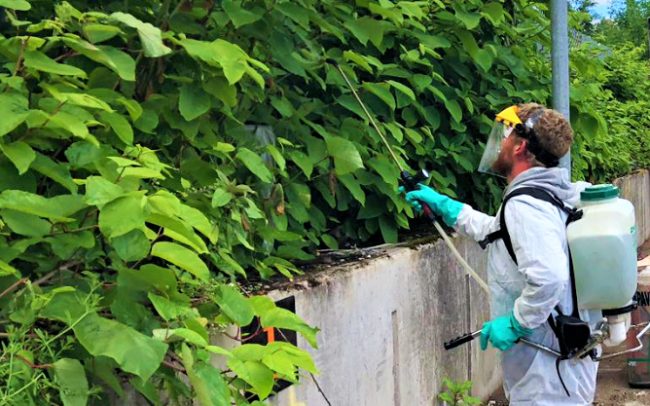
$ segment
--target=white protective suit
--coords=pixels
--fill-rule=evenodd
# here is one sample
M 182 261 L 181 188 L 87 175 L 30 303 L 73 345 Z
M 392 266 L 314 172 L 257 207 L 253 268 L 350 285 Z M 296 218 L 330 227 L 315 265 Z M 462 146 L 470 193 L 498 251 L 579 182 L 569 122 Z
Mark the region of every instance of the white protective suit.
M 565 223 L 567 215 L 552 204 L 526 195 L 512 197 L 506 206 L 505 217 L 518 265 L 511 258 L 502 240 L 498 240 L 488 246 L 488 282 L 491 293 L 491 314 L 493 318 L 505 315 L 514 310 L 514 316 L 522 326 L 533 330 L 530 340 L 558 350 L 559 346 L 556 338 L 546 320 L 558 303 L 563 314 L 570 314 L 572 310 L 568 252 Z M 505 392 L 513 406 L 534 405 L 590 405 L 595 395 L 597 364 L 588 357 L 579 361 L 571 360 L 560 361 L 560 372 L 571 397 L 566 395 L 556 372 L 556 357 L 519 342 L 510 350 L 502 352 L 502 362 Z M 518 175 L 508 187 L 505 194 L 519 187 L 536 187 L 548 190 L 572 207 L 578 202 L 580 191 L 586 187 L 586 183 L 575 184 L 569 183 L 566 169 L 534 167 Z M 479 241 L 500 228 L 498 215 L 494 217 L 475 210 L 466 204 L 458 217 L 456 225 L 457 231 Z M 580 310 L 581 318 L 591 324 L 592 330 L 602 316 L 600 311 L 590 311 Z

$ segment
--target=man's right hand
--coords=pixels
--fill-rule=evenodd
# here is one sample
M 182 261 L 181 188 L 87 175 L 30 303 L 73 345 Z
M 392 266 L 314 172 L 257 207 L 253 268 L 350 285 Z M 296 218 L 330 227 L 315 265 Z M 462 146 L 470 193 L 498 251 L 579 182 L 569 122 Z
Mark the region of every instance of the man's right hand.
M 453 227 L 456 223 L 458 217 L 463 208 L 463 204 L 444 195 L 439 193 L 430 187 L 418 183 L 418 189 L 406 193 L 406 200 L 414 209 L 418 213 L 422 212 L 422 204 L 426 204 L 436 215 L 441 216 L 443 220 L 448 226 Z

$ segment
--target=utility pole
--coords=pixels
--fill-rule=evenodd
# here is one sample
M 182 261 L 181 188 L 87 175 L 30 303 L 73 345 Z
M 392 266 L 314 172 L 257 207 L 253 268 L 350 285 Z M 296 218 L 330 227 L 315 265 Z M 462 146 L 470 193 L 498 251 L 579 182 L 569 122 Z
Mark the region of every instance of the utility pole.
M 650 57 L 650 16 L 647 20 L 648 30 L 648 51 Z
M 553 108 L 563 114 L 566 119 L 570 121 L 569 75 L 569 50 L 568 27 L 568 4 L 567 0 L 551 0 L 552 57 Z M 571 156 L 569 151 L 560 161 L 560 166 L 566 168 L 571 178 Z

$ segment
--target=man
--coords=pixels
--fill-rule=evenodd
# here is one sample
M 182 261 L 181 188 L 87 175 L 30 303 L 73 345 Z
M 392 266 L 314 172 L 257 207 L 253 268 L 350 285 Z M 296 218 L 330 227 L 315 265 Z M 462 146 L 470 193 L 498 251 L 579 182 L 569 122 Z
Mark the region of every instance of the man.
M 567 360 L 556 364 L 557 357 L 517 341 L 522 337 L 555 349 L 559 349 L 558 341 L 548 321 L 549 315 L 557 315 L 556 306 L 565 316 L 573 313 L 573 307 L 566 228 L 567 213 L 552 204 L 529 195 L 521 194 L 512 197 L 505 206 L 504 215 L 512 251 L 511 256 L 503 239 L 495 239 L 488 247 L 488 278 L 491 294 L 491 320 L 482 325 L 481 346 L 484 351 L 489 343 L 501 350 L 505 390 L 511 405 L 583 405 L 592 403 L 595 393 L 597 364 L 588 357 L 580 360 Z M 557 167 L 559 159 L 569 151 L 573 140 L 572 128 L 559 112 L 531 103 L 512 107 L 499 113 L 486 147 L 479 170 L 487 170 L 505 177 L 509 183 L 504 196 L 519 188 L 526 187 L 540 188 L 552 194 L 568 205 L 573 207 L 578 202 L 580 190 L 587 184 L 578 185 L 570 183 L 566 169 Z M 407 200 L 418 211 L 425 203 L 451 227 L 477 241 L 484 241 L 488 235 L 500 229 L 500 218 L 490 216 L 421 185 L 419 190 L 407 193 Z M 581 319 L 590 323 L 592 329 L 601 316 L 597 311 L 580 311 Z

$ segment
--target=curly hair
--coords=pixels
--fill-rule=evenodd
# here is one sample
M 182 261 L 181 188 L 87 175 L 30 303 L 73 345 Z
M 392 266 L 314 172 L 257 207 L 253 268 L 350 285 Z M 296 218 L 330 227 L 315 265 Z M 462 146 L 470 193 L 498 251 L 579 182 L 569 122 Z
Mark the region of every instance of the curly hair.
M 535 125 L 534 130 L 539 142 L 540 146 L 549 153 L 559 158 L 563 156 L 570 150 L 573 140 L 573 131 L 569 123 L 562 114 L 554 110 L 546 108 L 542 105 L 535 103 L 526 103 L 518 105 L 519 110 L 518 115 L 520 119 L 524 122 L 530 117 L 538 114 L 541 110 L 542 114 Z

